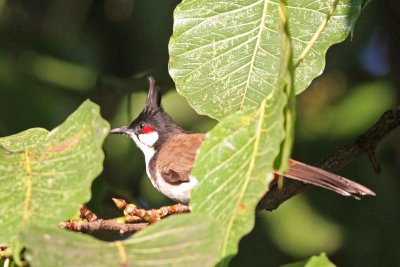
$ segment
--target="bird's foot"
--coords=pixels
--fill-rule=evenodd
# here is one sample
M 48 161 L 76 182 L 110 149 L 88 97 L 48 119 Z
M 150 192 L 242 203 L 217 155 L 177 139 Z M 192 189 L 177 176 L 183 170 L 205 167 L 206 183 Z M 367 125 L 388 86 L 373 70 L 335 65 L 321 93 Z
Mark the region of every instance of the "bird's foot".
M 140 221 L 145 221 L 151 224 L 159 221 L 163 218 L 170 215 L 174 214 L 189 213 L 191 209 L 187 206 L 182 204 L 177 204 L 169 206 L 164 206 L 158 209 L 154 209 L 148 210 L 137 208 L 136 204 L 128 204 L 125 200 L 113 198 L 113 200 L 118 209 L 123 210 L 125 217 L 125 221 L 128 223 L 132 223 Z

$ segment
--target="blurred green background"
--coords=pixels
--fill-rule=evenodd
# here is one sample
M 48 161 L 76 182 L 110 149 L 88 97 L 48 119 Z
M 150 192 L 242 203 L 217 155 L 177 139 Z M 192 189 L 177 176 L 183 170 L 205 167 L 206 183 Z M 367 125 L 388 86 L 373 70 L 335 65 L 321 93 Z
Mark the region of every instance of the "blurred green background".
M 142 108 L 146 89 L 145 77 L 150 74 L 155 76 L 164 93 L 164 108 L 185 128 L 192 131 L 208 131 L 216 123 L 210 119 L 196 115 L 174 89 L 174 85 L 168 74 L 168 43 L 172 30 L 173 10 L 179 1 L 151 0 L 144 1 L 122 0 L 36 0 L 0 0 L 0 136 L 6 136 L 34 127 L 55 128 L 88 97 L 100 105 L 102 114 L 114 127 L 129 123 Z M 241 241 L 239 253 L 231 266 L 275 266 L 301 259 L 325 251 L 337 266 L 400 266 L 400 129 L 386 137 L 376 151 L 383 169 L 380 175 L 375 174 L 367 158 L 361 156 L 340 173 L 363 183 L 375 191 L 378 196 L 356 201 L 319 189 L 313 189 L 287 202 L 276 211 L 258 213 L 255 229 Z M 327 66 L 323 74 L 312 83 L 309 89 L 298 97 L 298 120 L 293 158 L 315 165 L 339 146 L 351 141 L 374 123 L 384 111 L 399 104 L 400 35 L 398 28 L 400 24 L 400 3 L 395 0 L 373 1 L 362 14 L 356 26 L 353 39 L 332 47 L 327 54 Z M 106 156 L 103 174 L 92 184 L 93 197 L 89 205 L 100 217 L 107 218 L 120 215 L 112 204 L 111 197 L 121 197 L 147 208 L 171 203 L 153 188 L 146 177 L 142 153 L 126 138 L 110 135 L 104 146 Z

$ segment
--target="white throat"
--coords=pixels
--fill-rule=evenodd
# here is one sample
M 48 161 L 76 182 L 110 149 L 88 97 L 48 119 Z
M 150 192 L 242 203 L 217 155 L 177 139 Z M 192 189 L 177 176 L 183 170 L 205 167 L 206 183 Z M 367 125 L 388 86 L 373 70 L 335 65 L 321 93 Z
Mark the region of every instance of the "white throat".
M 157 132 L 156 131 L 152 131 L 154 132 L 143 134 L 139 134 L 138 136 L 141 143 L 149 147 L 153 147 L 157 140 L 158 140 L 159 136 Z
M 156 132 L 153 132 L 145 134 L 140 134 L 137 137 L 134 133 L 130 133 L 130 136 L 135 143 L 141 150 L 144 154 L 146 165 L 146 172 L 149 178 L 150 176 L 151 178 L 149 167 L 149 163 L 150 161 L 153 157 L 155 153 L 155 148 L 154 150 L 153 146 L 156 142 L 158 139 L 158 133 Z

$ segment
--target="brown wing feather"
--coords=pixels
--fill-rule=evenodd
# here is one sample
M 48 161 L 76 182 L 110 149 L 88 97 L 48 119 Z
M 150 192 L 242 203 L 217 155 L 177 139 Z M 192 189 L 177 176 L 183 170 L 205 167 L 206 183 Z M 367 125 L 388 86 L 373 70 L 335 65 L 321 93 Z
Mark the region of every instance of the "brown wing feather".
M 189 182 L 189 175 L 193 167 L 193 166 L 197 152 L 202 143 L 204 139 L 205 134 L 181 134 L 171 138 L 165 143 L 160 151 L 159 150 L 158 158 L 163 160 L 158 160 L 157 164 L 157 168 L 160 172 L 163 179 L 167 182 L 172 183 L 176 183 Z

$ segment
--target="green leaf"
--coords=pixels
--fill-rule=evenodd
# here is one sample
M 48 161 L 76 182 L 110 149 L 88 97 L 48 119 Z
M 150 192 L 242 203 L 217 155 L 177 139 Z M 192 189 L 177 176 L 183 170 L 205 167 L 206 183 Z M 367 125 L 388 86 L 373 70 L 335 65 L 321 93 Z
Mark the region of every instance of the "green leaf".
M 102 149 L 102 143 L 109 130 L 109 124 L 100 117 L 98 106 L 87 100 L 61 125 L 50 132 L 44 129 L 37 128 L 28 130 L 12 136 L 0 138 L 0 188 L 1 192 L 0 203 L 1 216 L 0 217 L 0 243 L 15 244 L 21 231 L 29 225 L 38 225 L 56 228 L 59 222 L 73 216 L 82 204 L 90 199 L 90 187 L 93 180 L 102 170 L 102 164 L 104 156 Z
M 0 138 L 0 146 L 4 149 L 10 152 L 19 152 L 26 149 L 30 149 L 35 147 L 42 143 L 45 139 L 48 134 L 48 130 L 41 128 L 33 128 L 17 134 L 11 136 Z
M 272 95 L 262 101 L 259 107 L 255 107 L 240 111 L 224 119 L 209 133 L 199 152 L 192 174 L 199 179 L 199 184 L 194 190 L 190 204 L 194 213 L 211 215 L 224 227 L 220 233 L 222 243 L 219 253 L 222 265 L 226 265 L 237 250 L 239 239 L 253 228 L 254 220 L 254 210 L 260 198 L 266 193 L 268 184 L 272 179 L 272 164 L 279 152 L 280 145 L 284 136 L 283 125 L 283 109 L 286 103 L 286 99 L 283 92 L 274 91 L 279 95 Z
M 278 169 L 285 170 L 293 141 L 294 94 L 292 85 L 293 77 L 293 70 L 291 59 L 291 44 L 286 25 L 286 9 L 283 2 L 280 11 L 280 32 L 282 57 L 280 71 L 280 90 L 271 91 L 270 95 L 263 99 L 258 107 L 251 107 L 227 117 L 220 122 L 218 126 L 209 133 L 198 155 L 192 174 L 201 181 L 194 191 L 191 204 L 195 213 L 212 214 L 221 224 L 226 226 L 221 233 L 222 244 L 219 254 L 219 265 L 226 266 L 237 251 L 238 243 L 241 237 L 252 229 L 254 222 L 254 210 L 259 200 L 267 191 L 269 182 L 273 179 L 273 164 L 280 151 L 281 145 L 283 149 L 278 161 Z
M 280 155 L 275 161 L 276 169 L 281 173 L 285 173 L 288 168 L 288 162 L 290 157 L 294 139 L 295 106 L 295 98 L 293 85 L 294 79 L 294 68 L 292 62 L 292 44 L 288 26 L 288 18 L 286 0 L 281 0 L 279 8 L 279 30 L 281 42 L 281 47 L 280 52 L 281 58 L 279 76 L 279 90 L 283 92 L 288 99 L 287 104 L 284 109 L 284 125 L 285 137 L 281 147 Z M 283 181 L 281 177 L 280 182 L 280 186 Z
M 28 246 L 28 258 L 32 266 L 76 266 L 93 266 L 97 267 L 122 266 L 211 266 L 215 262 L 216 254 L 219 243 L 217 238 L 219 230 L 218 224 L 207 218 L 189 214 L 191 215 L 173 216 L 149 227 L 126 240 L 108 243 L 100 241 L 90 236 L 74 233 L 59 229 L 48 229 L 34 228 L 22 235 Z
M 288 264 L 281 266 L 282 267 L 336 267 L 336 265 L 331 262 L 328 258 L 325 253 L 322 253 L 318 256 L 313 256 L 309 259 L 304 261 Z
M 280 48 L 278 24 L 279 18 L 278 12 L 279 0 L 246 0 L 240 1 L 194 0 L 184 0 L 177 7 L 174 14 L 174 30 L 170 42 L 170 73 L 176 84 L 178 92 L 186 97 L 194 109 L 199 113 L 208 115 L 217 119 L 221 119 L 238 110 L 257 105 L 274 90 L 278 90 L 278 80 L 280 64 Z M 315 0 L 287 0 L 290 35 L 292 39 L 294 65 L 296 69 L 294 84 L 297 93 L 302 92 L 314 78 L 322 73 L 325 63 L 325 55 L 328 48 L 335 43 L 342 41 L 347 37 L 356 18 L 361 11 L 362 0 L 343 0 L 337 5 L 337 1 Z

